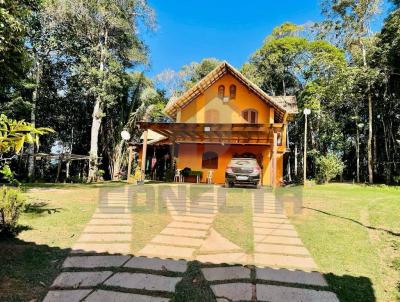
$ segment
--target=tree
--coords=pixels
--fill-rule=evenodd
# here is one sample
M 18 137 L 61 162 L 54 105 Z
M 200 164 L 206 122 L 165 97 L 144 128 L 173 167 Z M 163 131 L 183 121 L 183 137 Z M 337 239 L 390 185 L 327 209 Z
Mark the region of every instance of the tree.
M 342 173 L 344 168 L 344 165 L 340 157 L 332 153 L 329 153 L 325 156 L 319 156 L 316 161 L 317 171 L 316 177 L 317 181 L 317 182 L 322 184 L 327 183 L 334 178 Z
M 273 95 L 280 95 L 293 94 L 300 89 L 299 77 L 295 77 L 301 70 L 302 66 L 301 59 L 303 54 L 307 47 L 307 39 L 295 35 L 302 28 L 292 23 L 285 23 L 274 29 L 272 34 L 266 38 L 262 47 L 255 52 L 252 56 L 249 63 L 244 65 L 242 71 L 265 91 Z
M 99 1 L 91 0 L 85 2 L 77 0 L 52 0 L 47 9 L 57 21 L 55 25 L 62 28 L 65 46 L 65 51 L 67 55 L 74 58 L 74 65 L 73 72 L 80 80 L 82 86 L 86 89 L 88 97 L 93 98 L 93 107 L 90 144 L 90 159 L 88 181 L 96 180 L 98 161 L 99 136 L 102 120 L 108 107 L 113 106 L 122 93 L 122 80 L 125 69 L 130 68 L 140 63 L 146 63 L 146 49 L 136 33 L 139 19 L 145 20 L 147 25 L 153 24 L 153 13 L 145 1 L 127 0 L 118 1 L 112 0 L 103 0 Z
M 386 18 L 381 31 L 377 38 L 376 46 L 371 60 L 373 67 L 380 70 L 379 80 L 377 81 L 375 94 L 378 95 L 381 101 L 376 105 L 377 122 L 378 126 L 376 130 L 383 139 L 383 144 L 379 145 L 383 150 L 377 154 L 384 163 L 380 166 L 384 168 L 385 180 L 389 185 L 393 180 L 393 174 L 399 174 L 398 163 L 400 160 L 400 144 L 397 142 L 400 141 L 400 50 L 400 39 L 399 35 L 400 27 L 400 8 L 398 7 Z
M 153 87 L 153 83 L 141 73 L 131 73 L 126 75 L 124 83 L 126 90 L 123 97 L 119 98 L 117 106 L 108 107 L 103 130 L 104 134 L 103 137 L 107 137 L 107 142 L 104 142 L 105 153 L 108 157 L 110 176 L 115 180 L 119 179 L 122 166 L 126 164 L 127 152 L 127 144 L 120 136 L 121 131 L 126 130 L 131 134 L 131 138 L 130 142 L 140 143 L 141 131 L 137 128 L 137 123 L 145 118 L 155 121 L 163 119 L 162 111 L 167 101 L 162 92 L 156 91 Z
M 28 21 L 28 29 L 26 38 L 28 47 L 28 52 L 33 63 L 30 71 L 28 74 L 28 81 L 32 90 L 32 95 L 30 105 L 30 121 L 32 126 L 36 126 L 37 107 L 40 96 L 39 94 L 43 85 L 42 80 L 42 75 L 44 67 L 44 64 L 58 59 L 55 54 L 57 50 L 57 34 L 54 32 L 55 28 L 51 26 L 52 18 L 45 9 L 46 1 L 42 1 L 38 6 L 36 10 L 32 12 Z M 31 144 L 29 148 L 28 171 L 28 177 L 31 181 L 34 179 L 35 167 L 34 155 L 35 151 L 35 146 Z M 49 55 L 53 52 L 52 59 Z
M 182 67 L 181 72 L 183 76 L 183 85 L 186 90 L 190 88 L 198 82 L 214 69 L 223 62 L 215 58 L 206 58 L 199 62 L 193 62 L 189 64 Z
M 2 0 L 0 10 L 0 62 L 0 101 L 4 103 L 15 97 L 14 92 L 15 87 L 23 84 L 21 82 L 25 76 L 30 64 L 25 42 L 28 20 L 33 11 L 37 8 L 38 1 L 32 0 Z
M 198 62 L 193 62 L 189 64 L 183 66 L 179 71 L 175 71 L 170 69 L 165 70 L 156 76 L 156 80 L 159 86 L 161 86 L 166 92 L 168 97 L 177 97 L 193 86 L 204 77 L 219 65 L 223 62 L 215 58 L 206 58 Z
M 358 1 L 354 0 L 325 0 L 323 3 L 323 13 L 329 18 L 322 24 L 327 28 L 334 31 L 341 40 L 343 44 L 350 52 L 351 48 L 356 47 L 360 48 L 361 53 L 363 72 L 372 75 L 371 67 L 368 61 L 368 39 L 371 35 L 370 24 L 373 18 L 379 11 L 381 0 L 362 0 Z M 373 184 L 373 152 L 372 148 L 373 132 L 373 114 L 372 85 L 371 80 L 367 79 L 367 86 L 368 112 L 368 166 L 369 182 Z
M 309 152 L 310 155 L 324 154 L 330 150 L 336 151 L 342 148 L 344 139 L 342 130 L 337 118 L 338 113 L 331 109 L 338 104 L 342 98 L 341 78 L 339 77 L 347 67 L 344 52 L 333 45 L 325 41 L 307 39 L 299 35 L 301 27 L 288 23 L 286 23 L 273 31 L 273 34 L 266 38 L 262 47 L 255 52 L 248 63 L 243 66 L 242 70 L 246 76 L 256 83 L 266 92 L 273 95 L 281 95 L 290 94 L 298 97 L 300 108 L 311 108 L 313 113 L 310 117 L 310 135 L 312 148 Z M 297 122 L 302 122 L 302 115 L 298 115 L 293 126 L 289 128 L 290 136 L 294 138 L 292 142 L 296 145 L 302 144 L 302 127 L 295 127 Z

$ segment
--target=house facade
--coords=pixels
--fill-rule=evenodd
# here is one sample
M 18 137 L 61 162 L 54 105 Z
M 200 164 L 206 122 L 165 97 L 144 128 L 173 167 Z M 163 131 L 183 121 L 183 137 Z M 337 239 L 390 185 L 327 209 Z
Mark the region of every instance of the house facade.
M 171 157 L 174 161 L 177 169 L 189 168 L 193 171 L 202 171 L 202 181 L 204 183 L 211 170 L 214 183 L 221 184 L 225 182 L 225 170 L 232 157 L 252 157 L 257 159 L 262 169 L 262 185 L 278 186 L 283 181 L 283 157 L 286 150 L 286 136 L 288 123 L 297 111 L 296 99 L 291 96 L 280 97 L 269 96 L 225 61 L 177 99 L 170 100 L 163 112 L 173 120 L 173 123 L 141 123 L 140 125 L 144 130 L 142 155 L 142 171 L 146 171 L 148 159 L 148 131 L 156 132 L 164 137 L 163 144 L 170 144 Z

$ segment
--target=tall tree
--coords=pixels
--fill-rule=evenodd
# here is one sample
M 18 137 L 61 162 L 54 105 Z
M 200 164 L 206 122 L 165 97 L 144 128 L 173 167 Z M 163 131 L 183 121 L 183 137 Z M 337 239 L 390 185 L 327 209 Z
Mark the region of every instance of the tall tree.
M 368 61 L 368 38 L 372 36 L 371 27 L 371 22 L 375 16 L 379 11 L 381 0 L 324 0 L 323 5 L 323 13 L 329 18 L 323 24 L 327 28 L 334 31 L 349 51 L 355 46 L 359 48 L 361 52 L 362 64 L 365 73 L 371 73 L 371 67 Z M 368 111 L 368 142 L 367 146 L 368 152 L 368 167 L 369 183 L 373 183 L 373 148 L 372 144 L 373 140 L 373 110 L 372 85 L 371 80 L 368 78 L 367 87 Z
M 3 102 L 9 100 L 10 95 L 18 83 L 24 78 L 29 67 L 29 59 L 25 43 L 26 39 L 25 39 L 27 30 L 28 20 L 33 11 L 36 10 L 38 1 L 32 0 L 4 0 L 0 2 L 0 89 L 0 100 Z
M 50 26 L 52 16 L 45 13 L 48 13 L 44 8 L 46 4 L 46 1 L 41 1 L 38 5 L 36 10 L 31 14 L 28 20 L 28 24 L 29 28 L 27 32 L 26 43 L 31 60 L 33 63 L 29 72 L 28 77 L 32 94 L 30 105 L 30 122 L 34 127 L 36 124 L 37 106 L 42 83 L 42 74 L 45 62 L 49 63 L 51 62 L 50 53 L 57 50 L 57 44 L 56 39 L 57 37 Z M 35 145 L 29 145 L 28 173 L 28 177 L 30 180 L 34 180 L 35 166 L 34 154 L 35 152 Z
M 153 12 L 144 0 L 90 0 L 86 1 L 74 0 L 51 0 L 51 5 L 47 8 L 53 15 L 57 22 L 56 26 L 62 26 L 64 33 L 64 41 L 66 45 L 66 53 L 76 61 L 73 71 L 86 89 L 88 97 L 93 98 L 93 106 L 90 145 L 90 159 L 88 181 L 96 181 L 99 161 L 98 153 L 99 145 L 99 136 L 102 120 L 108 107 L 113 106 L 122 92 L 122 80 L 125 69 L 130 68 L 140 63 L 146 63 L 146 48 L 138 37 L 137 30 L 139 20 L 145 20 L 147 25 L 152 25 L 154 20 Z
M 245 74 L 265 91 L 273 95 L 277 94 L 282 95 L 289 94 L 298 96 L 300 108 L 306 107 L 311 108 L 313 113 L 310 119 L 310 136 L 312 147 L 309 154 L 314 155 L 331 151 L 338 152 L 342 146 L 343 138 L 337 121 L 330 108 L 340 99 L 338 86 L 334 87 L 331 83 L 338 82 L 335 77 L 347 67 L 344 52 L 326 41 L 313 41 L 301 36 L 299 31 L 303 28 L 288 22 L 274 29 L 271 35 L 266 38 L 261 48 L 256 51 L 242 69 Z M 289 131 L 295 145 L 303 144 L 298 138 L 302 137 L 300 128 L 290 127 Z M 301 122 L 302 116 L 298 115 L 296 123 Z
M 399 175 L 400 149 L 400 54 L 400 2 L 397 0 L 396 7 L 389 15 L 384 22 L 382 30 L 378 36 L 377 44 L 372 57 L 372 63 L 375 68 L 379 68 L 380 72 L 379 85 L 376 85 L 376 92 L 381 100 L 377 109 L 377 120 L 379 135 L 383 138 L 383 142 L 380 146 L 383 150 L 381 153 L 381 160 L 385 163 L 383 164 L 386 184 L 393 182 L 393 175 Z
M 220 64 L 223 62 L 215 58 L 205 58 L 198 62 L 192 62 L 189 64 L 183 66 L 179 71 L 175 71 L 170 69 L 165 70 L 156 76 L 156 84 L 166 91 L 168 97 L 177 97 L 190 88 L 194 85 Z
M 141 132 L 137 126 L 137 122 L 142 120 L 146 116 L 153 120 L 159 120 L 162 116 L 161 111 L 164 107 L 167 101 L 162 92 L 156 91 L 153 87 L 153 83 L 141 73 L 130 73 L 125 76 L 124 87 L 125 85 L 125 93 L 118 101 L 117 106 L 109 107 L 107 113 L 105 120 L 105 126 L 103 129 L 104 134 L 103 137 L 108 141 L 103 144 L 105 153 L 108 157 L 110 176 L 115 180 L 120 179 L 121 173 L 120 173 L 122 166 L 127 164 L 126 160 L 127 156 L 127 143 L 121 138 L 120 131 L 127 130 L 131 135 L 131 142 L 140 143 Z

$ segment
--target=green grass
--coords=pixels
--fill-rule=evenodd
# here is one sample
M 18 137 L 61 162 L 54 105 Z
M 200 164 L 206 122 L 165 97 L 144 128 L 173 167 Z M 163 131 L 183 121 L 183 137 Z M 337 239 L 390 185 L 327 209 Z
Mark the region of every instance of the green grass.
M 394 301 L 399 298 L 400 272 L 400 189 L 392 187 L 364 186 L 341 184 L 320 185 L 304 189 L 300 187 L 283 188 L 277 191 L 278 198 L 285 202 L 285 208 L 290 209 L 296 208 L 296 203 L 290 202 L 295 198 L 302 202 L 303 212 L 289 215 L 303 241 L 327 279 L 330 286 L 338 295 L 341 301 L 350 302 Z M 39 191 L 36 187 L 26 194 L 31 207 L 28 212 L 21 216 L 20 223 L 27 227 L 16 239 L 0 242 L 0 301 L 29 301 L 34 299 L 41 300 L 47 291 L 49 286 L 59 272 L 61 264 L 95 210 L 100 189 L 124 185 L 122 183 L 107 183 L 99 185 L 41 185 Z M 213 227 L 222 235 L 239 246 L 248 253 L 253 253 L 253 240 L 252 215 L 250 195 L 254 190 L 235 188 L 228 190 L 226 206 L 220 209 L 213 223 Z M 137 252 L 166 226 L 171 220 L 164 203 L 159 203 L 157 193 L 146 203 L 144 194 L 139 193 L 133 214 L 133 252 Z M 212 295 L 201 276 L 198 263 L 193 262 L 184 279 L 178 286 L 174 301 L 206 301 L 212 301 Z M 191 186 L 190 197 L 194 200 L 210 187 L 204 186 Z
M 210 288 L 202 274 L 200 270 L 200 263 L 196 261 L 188 262 L 188 268 L 183 277 L 181 282 L 178 283 L 176 287 L 176 292 L 171 302 L 188 302 L 186 301 L 195 302 L 202 302 L 206 301 L 209 302 L 213 302 L 216 300 Z
M 157 193 L 155 189 L 154 200 L 149 200 L 145 193 L 138 193 L 136 203 L 133 209 L 132 220 L 133 224 L 132 229 L 132 238 L 134 238 L 131 247 L 134 254 L 140 250 L 164 229 L 169 222 L 173 221 L 165 206 L 157 201 Z
M 254 250 L 252 221 L 252 207 L 251 198 L 252 190 L 241 188 L 233 188 L 228 190 L 227 189 L 226 201 L 226 205 L 220 208 L 213 222 L 213 228 L 223 236 L 243 249 L 247 253 L 252 253 Z
M 328 274 L 327 279 L 342 301 L 394 301 L 399 295 L 400 272 L 394 264 L 399 254 L 400 238 L 400 189 L 395 187 L 363 186 L 344 184 L 330 184 L 321 186 L 314 186 L 305 189 L 298 187 L 280 189 L 279 196 L 288 193 L 303 197 L 303 204 L 304 208 L 302 214 L 294 214 L 290 217 L 305 245 L 310 251 L 322 271 Z
M 101 185 L 46 185 L 39 190 L 35 189 L 25 194 L 29 205 L 28 212 L 22 215 L 19 222 L 25 229 L 16 239 L 0 242 L 0 301 L 30 301 L 34 299 L 41 300 L 47 292 L 49 286 L 59 272 L 61 264 L 69 252 L 69 248 L 75 243 L 84 227 L 92 215 L 97 205 L 99 188 L 117 185 L 106 183 Z

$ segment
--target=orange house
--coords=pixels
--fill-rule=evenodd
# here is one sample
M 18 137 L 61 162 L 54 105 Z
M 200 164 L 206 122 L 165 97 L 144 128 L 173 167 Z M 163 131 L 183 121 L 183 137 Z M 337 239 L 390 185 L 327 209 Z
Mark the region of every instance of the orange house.
M 271 96 L 267 94 L 254 84 L 228 63 L 224 62 L 178 98 L 171 99 L 163 112 L 174 121 L 170 123 L 140 123 L 140 127 L 144 129 L 142 155 L 142 171 L 146 171 L 146 160 L 148 163 L 148 130 L 158 133 L 162 139 L 158 139 L 156 143 L 170 144 L 170 151 L 178 169 L 189 168 L 193 171 L 202 171 L 202 182 L 206 181 L 207 175 L 213 170 L 213 182 L 220 184 L 225 183 L 225 170 L 232 157 L 253 157 L 257 159 L 262 169 L 262 184 L 276 186 L 283 182 L 283 156 L 286 150 L 286 142 L 287 124 L 297 111 L 296 99 L 292 96 Z

